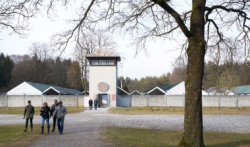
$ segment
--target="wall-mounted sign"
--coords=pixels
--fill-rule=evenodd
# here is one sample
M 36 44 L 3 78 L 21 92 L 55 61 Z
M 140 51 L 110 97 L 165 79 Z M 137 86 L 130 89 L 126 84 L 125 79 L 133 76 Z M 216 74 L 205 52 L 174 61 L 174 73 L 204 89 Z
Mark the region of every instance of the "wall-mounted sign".
M 101 92 L 107 92 L 109 89 L 109 85 L 107 83 L 101 82 L 98 84 L 98 90 Z
M 112 94 L 112 100 L 116 100 L 116 94 Z

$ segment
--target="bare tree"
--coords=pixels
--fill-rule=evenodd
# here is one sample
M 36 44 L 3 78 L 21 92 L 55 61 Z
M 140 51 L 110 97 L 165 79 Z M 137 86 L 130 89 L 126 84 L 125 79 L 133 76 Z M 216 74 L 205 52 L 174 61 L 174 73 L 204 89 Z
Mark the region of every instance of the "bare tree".
M 86 55 L 90 54 L 96 51 L 97 51 L 97 49 L 104 49 L 108 51 L 115 52 L 115 50 L 117 46 L 116 42 L 113 41 L 112 37 L 104 33 L 106 32 L 99 30 L 95 33 L 95 32 L 90 33 L 92 32 L 82 34 L 81 40 L 79 42 L 75 48 L 74 53 L 75 56 L 80 65 L 81 73 L 82 77 L 81 77 L 84 90 L 87 91 L 88 87 L 88 74 L 89 72 L 88 67 L 89 63 L 86 57 Z M 85 96 L 87 94 L 85 91 Z
M 108 24 L 108 29 L 113 32 L 118 28 L 124 28 L 125 32 L 133 36 L 136 44 L 140 47 L 145 48 L 145 43 L 149 40 L 155 39 L 157 37 L 162 37 L 166 39 L 172 39 L 176 36 L 179 41 L 182 34 L 187 40 L 183 50 L 187 44 L 186 52 L 188 57 L 187 69 L 185 103 L 184 130 L 184 134 L 179 146 L 204 146 L 203 137 L 202 110 L 201 95 L 203 74 L 204 70 L 204 57 L 206 49 L 220 44 L 228 45 L 228 37 L 231 28 L 235 36 L 235 41 L 244 44 L 245 50 L 249 49 L 249 32 L 250 28 L 248 24 L 250 19 L 248 15 L 249 11 L 249 0 L 199 0 L 185 1 L 155 0 L 91 0 L 87 1 L 83 0 L 79 10 L 77 18 L 70 20 L 75 25 L 69 30 L 55 35 L 53 39 L 55 42 L 54 47 L 65 50 L 70 40 L 73 39 L 79 42 L 81 38 L 81 33 L 91 28 L 94 28 L 104 23 Z M 34 3 L 35 7 L 43 5 L 44 0 L 25 0 L 22 4 Z M 47 7 L 47 12 L 53 12 L 54 6 L 58 1 L 50 0 L 50 4 Z M 185 5 L 185 10 L 179 13 L 177 12 L 179 5 Z M 69 0 L 61 0 L 66 6 Z
M 50 65 L 50 61 L 54 62 L 53 55 L 53 50 L 47 44 L 43 43 L 33 43 L 31 47 L 30 48 L 32 58 L 33 62 L 33 70 L 34 74 L 36 77 L 37 82 L 42 83 L 47 83 L 53 76 L 53 74 L 49 74 L 54 70 L 51 64 Z

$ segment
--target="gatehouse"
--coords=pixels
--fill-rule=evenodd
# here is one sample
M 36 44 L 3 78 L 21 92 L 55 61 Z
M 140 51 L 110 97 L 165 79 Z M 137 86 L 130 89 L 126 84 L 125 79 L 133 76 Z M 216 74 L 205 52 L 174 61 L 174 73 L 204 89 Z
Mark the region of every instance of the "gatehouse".
M 114 53 L 106 51 L 102 51 L 102 49 L 100 49 L 95 52 L 87 55 L 86 57 L 89 61 L 89 97 L 93 100 L 97 98 L 99 101 L 98 107 L 116 107 L 117 86 L 117 63 L 121 60 L 120 56 L 114 54 Z

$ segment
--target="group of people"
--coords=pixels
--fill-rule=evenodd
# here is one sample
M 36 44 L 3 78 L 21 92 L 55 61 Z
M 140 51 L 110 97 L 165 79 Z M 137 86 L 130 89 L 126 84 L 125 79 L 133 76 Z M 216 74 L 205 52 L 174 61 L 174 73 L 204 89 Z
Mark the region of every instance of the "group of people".
M 61 135 L 63 131 L 64 121 L 65 115 L 67 114 L 67 110 L 65 106 L 63 106 L 62 101 L 59 101 L 59 104 L 56 98 L 54 101 L 54 103 L 51 108 L 49 107 L 47 102 L 45 102 L 44 101 L 43 106 L 40 111 L 40 115 L 42 118 L 41 130 L 41 134 L 45 133 L 44 132 L 44 123 L 46 120 L 47 124 L 47 133 L 49 133 L 50 127 L 49 120 L 52 116 L 53 122 L 53 129 L 50 131 L 54 132 L 55 130 L 55 125 L 57 121 L 58 130 L 60 133 Z M 34 108 L 31 104 L 31 101 L 28 101 L 28 105 L 25 108 L 24 113 L 24 117 L 22 117 L 26 119 L 25 129 L 24 132 L 28 132 L 27 131 L 28 122 L 30 121 L 31 131 L 33 131 L 33 116 L 35 112 Z
M 91 98 L 90 97 L 89 104 L 89 110 L 93 110 L 92 109 L 93 102 Z M 94 105 L 96 111 L 97 109 L 98 103 L 98 99 L 96 98 L 94 101 Z

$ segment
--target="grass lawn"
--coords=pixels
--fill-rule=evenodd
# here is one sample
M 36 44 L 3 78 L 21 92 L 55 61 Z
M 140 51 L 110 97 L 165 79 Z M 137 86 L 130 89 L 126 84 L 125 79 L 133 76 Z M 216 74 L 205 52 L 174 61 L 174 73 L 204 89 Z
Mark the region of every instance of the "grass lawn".
M 32 141 L 34 141 L 40 137 L 47 135 L 47 133 L 41 134 L 41 125 L 39 124 L 34 124 L 33 127 L 33 132 L 30 131 L 30 125 L 28 125 L 27 132 L 23 132 L 24 128 L 24 125 L 0 125 L 0 146 L 3 147 L 24 147 L 29 146 Z
M 183 131 L 158 130 L 153 129 L 131 128 L 119 127 L 109 126 L 105 126 L 107 127 L 103 127 L 101 131 L 101 135 L 106 137 L 102 137 L 103 141 L 110 143 L 116 146 L 122 147 L 126 147 L 137 146 L 135 147 L 145 146 L 150 147 L 150 146 L 154 147 L 155 146 L 159 147 L 163 146 L 166 147 L 177 146 L 180 141 L 182 137 Z M 230 133 L 208 132 L 204 132 L 204 140 L 206 147 L 249 147 L 250 145 L 250 134 L 242 134 Z
M 24 107 L 0 107 L 0 114 L 22 114 L 23 116 L 24 112 Z M 66 107 L 68 111 L 69 114 L 74 113 L 78 113 L 83 111 L 87 108 L 81 107 Z M 35 115 L 40 115 L 40 113 L 41 107 L 35 107 Z
M 182 107 L 117 107 L 115 108 L 110 108 L 108 111 L 108 113 L 116 114 L 135 115 L 140 115 L 159 114 L 184 114 L 184 108 Z M 221 108 L 215 107 L 203 107 L 203 114 L 250 114 L 250 107 L 219 107 Z

